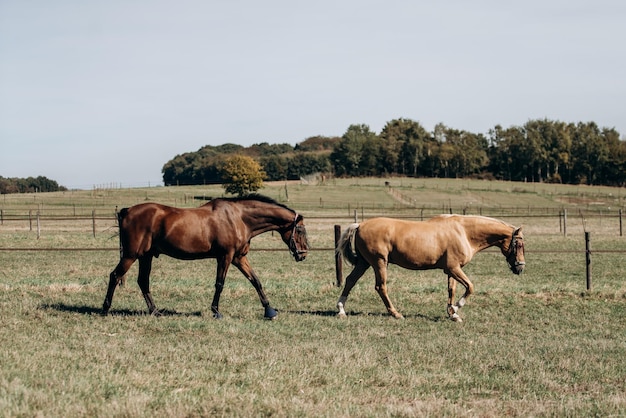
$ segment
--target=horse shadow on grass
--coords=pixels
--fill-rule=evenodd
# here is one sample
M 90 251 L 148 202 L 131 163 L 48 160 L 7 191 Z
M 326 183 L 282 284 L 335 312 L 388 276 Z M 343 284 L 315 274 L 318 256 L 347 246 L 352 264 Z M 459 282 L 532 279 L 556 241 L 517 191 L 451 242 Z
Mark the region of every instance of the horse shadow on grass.
M 337 316 L 337 310 L 290 310 L 284 312 L 297 315 L 307 315 L 327 317 L 332 317 Z M 391 317 L 387 312 L 378 312 L 374 313 L 372 312 L 350 311 L 346 313 L 348 317 L 354 316 L 355 317 Z M 432 322 L 440 322 L 446 318 L 439 316 L 429 316 L 417 313 L 418 314 L 402 314 L 407 319 L 412 318 L 426 320 Z
M 153 316 L 176 317 L 176 316 L 183 317 L 202 316 L 201 311 L 191 312 L 180 312 L 172 310 L 163 309 L 154 314 L 151 314 L 145 310 L 117 309 L 109 311 L 108 316 Z M 56 303 L 52 304 L 41 304 L 38 309 L 85 315 L 101 315 L 103 309 L 85 305 L 71 305 L 63 303 Z

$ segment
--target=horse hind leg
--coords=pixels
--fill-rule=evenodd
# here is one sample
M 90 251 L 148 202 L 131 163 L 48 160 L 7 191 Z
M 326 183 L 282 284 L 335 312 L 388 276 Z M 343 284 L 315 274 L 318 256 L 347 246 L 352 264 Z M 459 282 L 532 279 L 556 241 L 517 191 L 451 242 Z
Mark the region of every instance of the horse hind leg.
M 343 291 L 337 303 L 338 313 L 338 317 L 347 317 L 344 307 L 350 292 L 357 282 L 360 279 L 370 266 L 364 259 L 360 258 L 357 262 L 353 269 L 351 273 L 347 276 Z
M 150 255 L 144 256 L 139 259 L 139 272 L 137 282 L 141 290 L 150 314 L 153 315 L 158 316 L 159 314 L 152 297 L 150 291 L 149 279 L 151 271 L 153 257 Z
M 103 304 L 102 315 L 105 316 L 107 315 L 112 304 L 113 297 L 115 290 L 118 285 L 123 283 L 123 279 L 133 263 L 134 263 L 135 259 L 127 258 L 122 258 L 119 262 L 115 268 L 110 274 L 109 282 L 106 296 Z
M 230 264 L 232 261 L 232 256 L 225 256 L 227 257 L 218 258 L 217 263 L 217 268 L 215 286 L 215 291 L 213 299 L 211 305 L 211 310 L 215 319 L 222 319 L 223 316 L 219 310 L 219 303 L 222 291 L 224 286 L 225 280 Z
M 396 309 L 392 303 L 388 295 L 387 288 L 387 261 L 384 259 L 379 259 L 375 268 L 375 272 L 376 282 L 375 288 L 381 298 L 387 309 L 390 315 L 397 319 L 402 319 L 404 318 Z

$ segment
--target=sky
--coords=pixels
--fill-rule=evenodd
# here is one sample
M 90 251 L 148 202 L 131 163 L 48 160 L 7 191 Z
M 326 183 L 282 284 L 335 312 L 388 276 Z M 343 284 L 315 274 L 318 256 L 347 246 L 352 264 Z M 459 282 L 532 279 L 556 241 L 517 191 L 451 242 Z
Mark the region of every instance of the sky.
M 0 177 L 47 177 L 72 190 L 99 187 L 141 187 L 162 185 L 162 165 L 181 153 L 198 151 L 202 146 L 234 143 L 246 146 L 263 142 L 296 144 L 312 136 L 342 136 L 351 124 L 365 124 L 378 134 L 388 121 L 400 118 L 415 120 L 431 132 L 438 123 L 457 129 L 486 134 L 495 126 L 520 126 L 531 120 L 544 118 L 568 122 L 593 122 L 626 135 L 626 1 L 528 0 L 519 3 L 490 0 L 405 1 L 343 0 L 296 1 L 292 0 L 0 0 Z

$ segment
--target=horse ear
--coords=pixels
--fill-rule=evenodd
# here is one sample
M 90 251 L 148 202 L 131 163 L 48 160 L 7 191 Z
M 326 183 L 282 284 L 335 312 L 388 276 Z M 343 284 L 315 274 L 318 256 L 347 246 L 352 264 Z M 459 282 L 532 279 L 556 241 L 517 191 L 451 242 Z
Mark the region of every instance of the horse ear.
M 515 230 L 513 235 L 515 236 L 520 234 L 523 227 L 524 226 L 521 226 Z

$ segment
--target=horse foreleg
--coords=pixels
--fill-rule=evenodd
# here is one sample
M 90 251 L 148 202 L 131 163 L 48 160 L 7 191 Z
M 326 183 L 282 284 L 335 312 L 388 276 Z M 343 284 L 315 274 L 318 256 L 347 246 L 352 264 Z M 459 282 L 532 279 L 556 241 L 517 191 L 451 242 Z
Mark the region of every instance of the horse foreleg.
M 233 257 L 224 257 L 222 258 L 218 258 L 214 297 L 211 306 L 211 310 L 215 319 L 222 319 L 223 315 L 219 311 L 219 302 L 220 298 L 224 285 L 227 272 Z
M 474 291 L 474 287 L 472 283 L 463 272 L 460 267 L 455 269 L 451 269 L 448 273 L 448 304 L 447 311 L 450 319 L 458 322 L 462 322 L 461 318 L 458 314 L 459 309 L 465 305 L 469 297 Z M 454 303 L 456 287 L 457 282 L 462 284 L 466 288 L 464 295 L 455 303 Z
M 275 319 L 278 313 L 275 309 L 270 306 L 270 303 L 264 291 L 261 283 L 258 277 L 250 265 L 246 256 L 242 256 L 233 260 L 233 263 L 249 281 L 254 287 L 265 310 L 264 315 L 265 319 Z
M 151 272 L 153 256 L 149 255 L 148 256 L 144 256 L 139 259 L 139 272 L 137 282 L 141 290 L 150 314 L 153 315 L 160 315 L 156 307 L 150 292 L 150 284 L 149 279 Z
M 347 276 L 343 291 L 337 303 L 338 313 L 338 317 L 346 317 L 346 313 L 344 309 L 348 296 L 350 292 L 356 283 L 365 272 L 371 266 L 363 259 L 359 259 L 356 264 L 351 273 Z
M 115 290 L 117 286 L 120 282 L 135 260 L 134 259 L 122 258 L 118 264 L 115 268 L 110 274 L 110 278 L 109 282 L 106 296 L 103 304 L 102 315 L 107 315 L 112 304 L 113 297 Z
M 390 315 L 397 319 L 403 319 L 403 317 L 396 309 L 393 305 L 388 295 L 387 288 L 387 261 L 383 259 L 379 259 L 375 268 L 374 267 L 375 273 L 376 283 L 375 288 L 381 298 L 387 309 Z
M 456 287 L 457 281 L 452 276 L 448 276 L 448 299 L 447 312 L 451 320 L 456 321 L 462 321 L 460 317 L 457 312 L 460 307 L 453 305 L 455 298 Z

